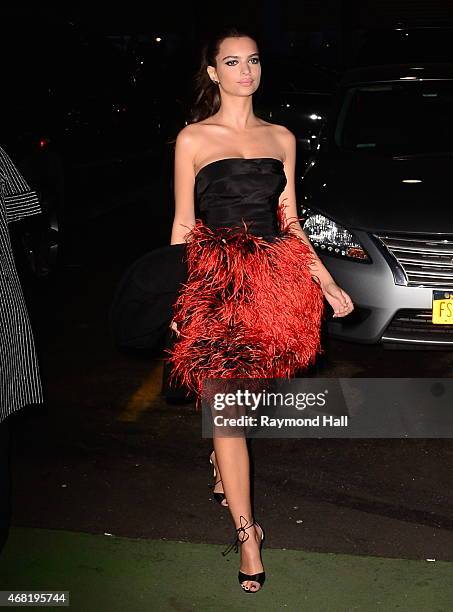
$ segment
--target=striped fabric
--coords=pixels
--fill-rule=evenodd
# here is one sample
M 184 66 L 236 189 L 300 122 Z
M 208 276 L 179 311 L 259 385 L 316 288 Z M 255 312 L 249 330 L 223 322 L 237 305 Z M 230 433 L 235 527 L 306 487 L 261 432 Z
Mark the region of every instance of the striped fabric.
M 38 365 L 32 332 L 24 298 L 14 261 L 7 223 L 19 220 L 23 217 L 41 213 L 38 197 L 30 188 L 5 151 L 0 146 L 0 422 L 13 412 L 27 404 L 42 402 L 42 391 Z

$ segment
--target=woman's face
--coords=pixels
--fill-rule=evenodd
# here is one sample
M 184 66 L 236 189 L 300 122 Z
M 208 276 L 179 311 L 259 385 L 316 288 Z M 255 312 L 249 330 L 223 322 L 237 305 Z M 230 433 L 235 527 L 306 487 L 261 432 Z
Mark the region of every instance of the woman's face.
M 209 66 L 208 69 L 209 76 L 215 81 L 219 81 L 219 87 L 227 93 L 234 95 L 245 96 L 249 96 L 255 92 L 259 86 L 261 75 L 261 67 L 259 59 L 258 49 L 255 41 L 248 37 L 232 37 L 224 39 L 220 45 L 215 67 Z

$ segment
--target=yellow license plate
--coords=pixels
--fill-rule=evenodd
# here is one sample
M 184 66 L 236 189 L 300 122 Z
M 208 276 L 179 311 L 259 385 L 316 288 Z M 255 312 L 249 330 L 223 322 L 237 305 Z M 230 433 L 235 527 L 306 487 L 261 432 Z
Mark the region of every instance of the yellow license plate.
M 432 324 L 453 324 L 453 292 L 436 290 L 433 291 L 432 308 Z

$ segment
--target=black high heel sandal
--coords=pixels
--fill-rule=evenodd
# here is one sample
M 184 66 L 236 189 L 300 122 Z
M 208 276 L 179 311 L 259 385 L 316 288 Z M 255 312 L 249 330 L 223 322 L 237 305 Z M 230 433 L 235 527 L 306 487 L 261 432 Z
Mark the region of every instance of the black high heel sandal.
M 228 505 L 223 503 L 224 499 L 226 502 L 226 497 L 224 493 L 218 492 L 213 492 L 214 499 L 223 507 L 228 507 Z M 213 467 L 214 474 L 213 474 L 215 479 L 217 474 L 217 473 L 216 469 L 212 460 L 212 455 L 213 455 L 215 451 L 211 451 L 209 455 L 209 461 L 210 463 Z M 213 489 L 219 483 L 223 481 L 220 478 L 218 481 L 214 482 L 214 484 L 210 485 Z
M 241 515 L 240 520 L 241 526 L 236 529 L 237 535 L 235 541 L 221 554 L 225 556 L 233 550 L 238 553 L 240 545 L 249 539 L 249 534 L 245 531 L 256 524 L 260 529 L 261 533 L 260 554 L 264 538 L 264 531 L 260 525 L 254 520 L 247 526 L 248 520 Z M 239 570 L 238 575 L 238 579 L 241 587 L 245 593 L 255 593 L 262 589 L 265 580 L 265 571 L 253 575 L 249 575 Z M 244 582 L 251 581 L 257 582 L 260 586 L 260 589 L 252 590 L 244 586 Z M 240 534 L 244 534 L 243 535 L 240 540 Z M 243 519 L 245 523 L 243 526 Z

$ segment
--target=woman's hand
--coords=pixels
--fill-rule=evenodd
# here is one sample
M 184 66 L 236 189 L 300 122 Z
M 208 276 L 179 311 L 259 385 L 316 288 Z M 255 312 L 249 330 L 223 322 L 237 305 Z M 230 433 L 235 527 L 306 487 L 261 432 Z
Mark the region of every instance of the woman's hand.
M 170 327 L 179 337 L 180 333 L 177 327 L 177 325 L 173 320 L 170 325 Z
M 354 307 L 351 297 L 332 280 L 325 285 L 321 285 L 322 290 L 325 297 L 328 302 L 332 307 L 334 311 L 333 317 L 343 317 L 351 313 Z

